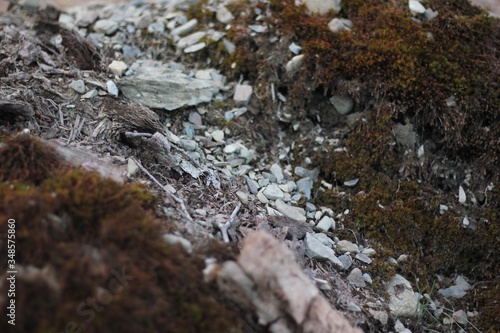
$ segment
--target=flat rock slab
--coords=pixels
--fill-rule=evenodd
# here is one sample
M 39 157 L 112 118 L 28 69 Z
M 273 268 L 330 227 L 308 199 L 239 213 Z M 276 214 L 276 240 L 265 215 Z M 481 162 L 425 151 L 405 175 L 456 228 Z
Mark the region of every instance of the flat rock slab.
M 192 106 L 206 102 L 210 102 L 212 98 L 220 89 L 219 83 L 211 80 L 191 78 L 179 70 L 173 69 L 166 65 L 147 66 L 143 64 L 132 75 L 122 78 L 118 85 L 123 94 L 129 99 L 138 102 L 151 108 L 162 109 L 172 111 L 187 106 Z

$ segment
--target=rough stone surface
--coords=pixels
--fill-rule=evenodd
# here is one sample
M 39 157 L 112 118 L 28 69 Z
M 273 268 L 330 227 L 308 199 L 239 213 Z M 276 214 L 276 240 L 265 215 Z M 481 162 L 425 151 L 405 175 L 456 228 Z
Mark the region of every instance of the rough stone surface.
M 354 103 L 352 99 L 348 97 L 342 96 L 333 96 L 330 100 L 330 101 L 335 108 L 338 113 L 342 115 L 346 115 L 353 111 L 354 106 Z
M 327 216 L 324 216 L 318 223 L 316 226 L 316 228 L 324 232 L 328 231 L 329 229 L 333 227 L 334 228 L 335 221 L 331 218 Z
M 342 240 L 337 243 L 337 249 L 338 251 L 343 253 L 346 252 L 355 253 L 359 252 L 359 249 L 357 245 L 349 241 L 345 240 Z
M 417 313 L 419 302 L 419 298 L 418 293 L 414 292 L 410 283 L 410 282 L 397 273 L 387 285 L 386 290 L 390 297 L 389 304 L 389 308 L 393 316 L 398 317 L 414 317 Z
M 116 76 L 120 77 L 124 73 L 127 68 L 127 64 L 125 62 L 121 61 L 113 60 L 108 66 L 109 71 L 115 75 Z
M 315 238 L 313 234 L 307 233 L 305 238 L 306 250 L 306 254 L 310 259 L 328 260 L 333 263 L 336 267 L 340 269 L 344 269 L 342 262 L 335 256 L 335 252 L 330 248 L 322 243 L 316 238 Z
M 133 75 L 124 77 L 119 83 L 119 87 L 123 94 L 129 99 L 143 104 L 151 108 L 164 109 L 171 111 L 182 107 L 196 105 L 205 102 L 209 102 L 212 98 L 219 90 L 219 86 L 214 82 L 210 80 L 202 80 L 189 77 L 180 71 L 171 68 L 166 65 L 161 65 L 157 66 L 141 66 Z
M 310 12 L 315 13 L 322 15 L 327 13 L 328 11 L 332 10 L 337 13 L 341 10 L 341 0 L 306 0 L 302 1 L 306 4 L 306 6 Z
M 76 81 L 72 81 L 69 86 L 70 86 L 71 90 L 72 89 L 76 92 L 80 94 L 84 94 L 85 92 L 85 84 L 83 80 L 74 80 Z
M 354 268 L 350 273 L 347 278 L 349 282 L 349 283 L 356 287 L 362 288 L 366 287 L 366 283 L 363 277 L 363 275 L 362 271 L 358 268 Z
M 248 85 L 237 85 L 235 89 L 234 96 L 233 98 L 235 102 L 236 106 L 244 106 L 248 104 L 251 98 L 253 91 L 253 90 L 252 86 Z
M 282 214 L 290 218 L 300 222 L 304 222 L 307 220 L 305 215 L 304 214 L 305 212 L 300 208 L 288 205 L 281 200 L 276 200 L 276 209 Z
M 275 184 L 270 184 L 264 189 L 263 194 L 270 200 L 272 200 L 283 199 L 284 195 L 281 189 Z

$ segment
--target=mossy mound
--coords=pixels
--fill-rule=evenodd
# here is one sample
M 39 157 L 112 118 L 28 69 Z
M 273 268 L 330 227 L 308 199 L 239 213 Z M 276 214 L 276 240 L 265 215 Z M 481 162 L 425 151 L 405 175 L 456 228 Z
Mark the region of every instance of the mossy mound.
M 168 246 L 161 237 L 163 233 L 173 228 L 173 222 L 157 220 L 153 212 L 157 203 L 155 198 L 139 185 L 122 185 L 110 180 L 102 179 L 99 175 L 80 170 L 61 170 L 49 167 L 57 164 L 53 151 L 34 139 L 24 137 L 10 141 L 0 154 L 0 160 L 9 161 L 16 157 L 25 162 L 36 158 L 37 168 L 31 169 L 32 163 L 11 164 L 12 170 L 4 167 L 0 187 L 0 233 L 7 234 L 7 220 L 15 219 L 16 268 L 18 272 L 16 280 L 16 326 L 11 326 L 4 319 L 0 327 L 1 332 L 95 332 L 242 332 L 244 325 L 238 313 L 228 307 L 219 297 L 215 287 L 204 282 L 202 272 L 204 266 L 203 255 L 188 255 L 180 246 Z M 6 309 L 8 283 L 0 286 L 0 305 Z M 20 141 L 24 147 L 39 147 L 35 153 L 32 149 L 19 149 Z M 7 261 L 3 260 L 0 266 L 3 272 L 7 272 Z M 44 161 L 49 165 L 41 166 Z
M 485 158 L 487 168 L 498 162 L 500 156 L 497 139 L 499 133 L 500 87 L 498 83 L 498 65 L 499 61 L 498 44 L 500 40 L 500 21 L 464 0 L 450 2 L 440 0 L 430 1 L 425 5 L 440 12 L 436 19 L 418 24 L 413 18 L 406 1 L 346 1 L 341 12 L 336 15 L 332 13 L 322 16 L 308 14 L 304 6 L 295 6 L 293 0 L 271 1 L 274 16 L 278 18 L 275 23 L 288 38 L 303 47 L 305 66 L 286 81 L 289 90 L 298 93 L 289 95 L 289 103 L 298 111 L 306 109 L 313 92 L 320 91 L 326 95 L 341 92 L 343 82 L 355 80 L 375 99 L 383 98 L 396 104 L 392 116 L 396 119 L 411 119 L 422 135 L 436 137 L 445 149 L 470 159 L 480 156 Z M 336 16 L 350 19 L 353 23 L 352 30 L 333 33 L 328 29 L 328 22 Z M 357 111 L 365 111 L 367 101 L 360 100 L 358 91 L 344 91 L 357 101 Z

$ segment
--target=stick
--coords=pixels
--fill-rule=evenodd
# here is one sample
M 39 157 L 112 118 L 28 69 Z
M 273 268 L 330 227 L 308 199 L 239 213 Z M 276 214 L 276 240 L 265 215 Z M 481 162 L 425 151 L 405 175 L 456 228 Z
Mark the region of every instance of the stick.
M 242 205 L 242 204 L 240 201 L 237 206 L 234 209 L 228 221 L 224 223 L 220 223 L 219 226 L 219 230 L 220 228 L 223 238 L 224 242 L 227 243 L 229 242 L 229 237 L 228 232 L 227 232 L 230 226 L 240 209 Z
M 176 196 L 172 193 L 170 192 L 144 167 L 142 165 L 136 158 L 132 157 L 131 158 L 147 176 L 156 183 L 159 187 L 163 189 L 168 196 L 169 196 L 176 202 L 180 205 L 183 212 L 185 216 L 190 222 L 194 222 L 187 209 L 183 200 Z

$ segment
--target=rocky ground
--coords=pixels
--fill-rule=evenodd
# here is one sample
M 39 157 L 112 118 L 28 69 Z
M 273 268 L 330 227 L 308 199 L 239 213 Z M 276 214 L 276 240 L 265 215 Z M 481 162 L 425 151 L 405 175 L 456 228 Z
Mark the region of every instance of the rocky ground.
M 35 1 L 13 6 L 0 16 L 0 96 L 2 231 L 7 236 L 8 219 L 17 219 L 17 329 L 3 321 L 3 331 L 277 332 L 497 332 L 500 295 L 498 243 L 500 239 L 499 200 L 499 20 L 465 1 L 392 2 L 378 1 L 325 2 L 261 1 L 215 1 L 142 2 L 86 6 L 60 11 L 52 7 L 41 9 Z M 131 282 L 123 284 L 124 292 L 114 292 L 110 282 L 127 266 Z M 0 303 L 6 306 L 8 284 L 1 284 Z M 79 306 L 88 299 L 97 300 L 100 308 Z M 23 318 L 45 318 L 32 324 Z M 0 239 L 1 249 L 6 249 L 7 239 Z

